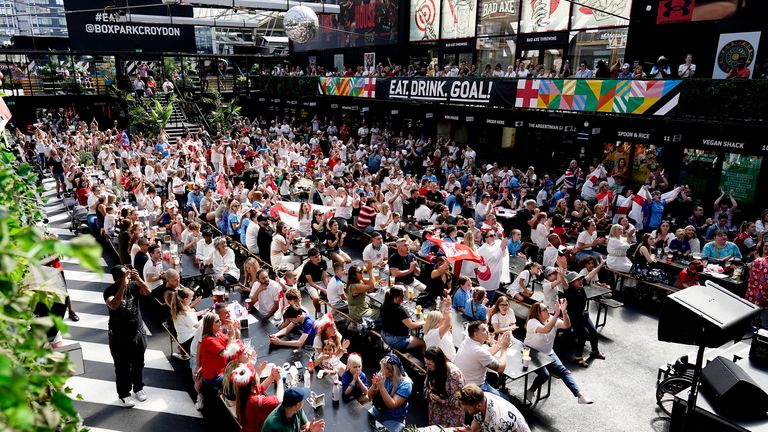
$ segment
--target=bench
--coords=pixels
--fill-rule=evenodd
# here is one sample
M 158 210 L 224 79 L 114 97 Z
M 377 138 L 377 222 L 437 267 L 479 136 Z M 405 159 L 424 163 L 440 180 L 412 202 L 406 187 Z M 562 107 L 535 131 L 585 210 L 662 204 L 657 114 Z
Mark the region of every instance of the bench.
M 616 285 L 617 289 L 621 289 L 623 287 L 623 283 L 625 279 L 631 279 L 637 281 L 638 285 L 642 284 L 655 289 L 660 290 L 666 294 L 673 293 L 679 291 L 679 288 L 671 285 L 653 282 L 641 279 L 637 279 L 630 274 L 611 269 L 607 267 L 605 269 L 613 274 L 617 277 L 617 281 Z
M 223 394 L 219 393 L 219 398 L 231 416 L 232 420 L 237 426 L 239 431 L 241 430 L 241 426 L 238 420 L 237 415 L 237 411 L 236 406 L 231 405 L 229 401 L 225 398 Z
M 182 355 L 189 357 L 189 353 L 187 353 L 184 349 L 181 344 L 168 326 L 166 322 L 163 322 L 161 325 L 169 336 L 170 346 L 170 354 L 173 358 L 173 353 L 174 343 L 177 345 Z
M 607 314 L 608 308 L 616 309 L 624 306 L 624 304 L 616 300 L 602 297 L 595 300 L 598 305 L 597 315 L 595 323 L 595 328 L 598 329 L 605 326 L 607 321 Z

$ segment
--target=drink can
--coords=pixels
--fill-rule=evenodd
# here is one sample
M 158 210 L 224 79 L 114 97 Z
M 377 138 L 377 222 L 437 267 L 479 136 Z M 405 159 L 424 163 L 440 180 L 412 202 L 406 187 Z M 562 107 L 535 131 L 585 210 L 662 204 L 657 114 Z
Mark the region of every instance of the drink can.
M 250 312 L 251 310 L 251 300 L 250 298 L 246 298 L 245 301 L 245 306 L 246 310 Z
M 305 246 L 308 250 L 310 247 L 310 240 L 307 238 L 305 241 Z

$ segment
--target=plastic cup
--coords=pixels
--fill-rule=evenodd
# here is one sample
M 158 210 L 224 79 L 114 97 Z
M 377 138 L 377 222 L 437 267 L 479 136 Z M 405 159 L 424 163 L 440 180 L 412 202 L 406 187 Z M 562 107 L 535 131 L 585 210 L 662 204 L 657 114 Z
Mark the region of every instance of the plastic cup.
M 531 358 L 528 356 L 523 356 L 522 359 L 522 364 L 523 370 L 527 370 L 529 366 Z
M 667 255 L 667 263 L 670 264 L 672 263 L 673 259 L 673 253 L 672 255 L 671 253 Z
M 250 312 L 251 310 L 252 305 L 251 304 L 251 299 L 249 298 L 248 297 L 245 301 L 245 306 L 246 310 Z

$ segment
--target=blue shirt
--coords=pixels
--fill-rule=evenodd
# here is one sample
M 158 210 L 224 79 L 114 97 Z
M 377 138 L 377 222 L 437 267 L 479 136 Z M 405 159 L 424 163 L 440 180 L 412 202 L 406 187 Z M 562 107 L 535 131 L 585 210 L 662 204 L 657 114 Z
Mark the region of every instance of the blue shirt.
M 730 257 L 742 258 L 741 252 L 735 243 L 727 241 L 723 248 L 719 248 L 716 246 L 714 241 L 706 243 L 702 250 L 702 257 L 704 257 L 716 260 L 721 260 Z
M 349 395 L 345 393 L 348 387 L 353 383 L 354 379 L 353 375 L 349 371 L 345 371 L 341 378 L 342 398 L 345 402 L 356 399 L 364 395 L 362 391 L 358 386 L 354 388 Z M 361 381 L 365 383 L 367 382 L 367 378 L 364 372 L 361 369 L 360 373 L 360 377 Z
M 402 377 L 401 381 L 398 384 L 395 394 L 400 396 L 405 400 L 402 405 L 392 410 L 385 408 L 379 409 L 380 417 L 377 419 L 382 422 L 392 420 L 400 423 L 404 423 L 406 418 L 409 403 L 407 402 L 412 391 L 412 381 L 406 377 Z M 387 392 L 391 394 L 393 387 L 392 379 L 388 378 L 384 380 L 384 386 Z
M 653 228 L 658 228 L 661 224 L 665 205 L 667 200 L 663 200 L 656 201 L 654 200 L 650 202 L 649 207 L 649 213 L 647 222 L 647 226 Z
M 509 242 L 508 240 L 508 251 L 510 256 L 517 256 L 521 248 L 522 244 L 521 240 L 517 240 L 517 241 L 510 240 Z
M 469 318 L 473 320 L 487 321 L 487 314 L 485 305 L 475 303 L 471 298 L 467 300 L 464 309 L 464 315 Z M 474 310 L 472 309 L 474 305 Z
M 246 234 L 247 228 L 249 225 L 251 221 L 248 217 L 244 218 L 241 226 L 240 227 L 240 240 L 241 244 L 245 245 L 246 243 Z
M 314 342 L 314 338 L 317 330 L 314 324 L 315 324 L 313 319 L 305 314 L 305 318 L 304 322 L 300 325 L 300 329 L 302 334 L 307 334 L 308 336 L 304 343 L 306 345 L 312 346 Z
M 231 235 L 238 236 L 240 235 L 239 228 L 235 229 L 233 224 L 237 224 L 241 221 L 240 220 L 239 216 L 235 213 L 230 213 L 228 217 L 228 234 Z
M 465 307 L 468 300 L 471 300 L 471 292 L 467 292 L 463 289 L 459 287 L 454 294 L 452 302 L 452 307 L 457 310 L 460 307 Z
M 707 230 L 705 235 L 706 239 L 710 240 L 714 238 L 717 231 L 720 230 L 725 231 L 727 230 L 726 226 L 720 226 L 716 223 L 713 223 Z
M 163 157 L 164 158 L 168 156 L 169 154 L 169 152 L 166 145 L 160 142 L 159 141 L 156 145 L 156 149 Z
M 435 182 L 437 181 L 437 177 L 434 175 L 426 175 L 426 174 L 422 176 L 422 179 L 429 179 L 430 182 Z
M 200 205 L 202 197 L 202 194 L 198 193 L 193 192 L 195 191 L 190 191 L 187 196 L 187 205 L 191 207 L 193 202 L 195 206 L 195 208 L 199 211 L 200 209 Z

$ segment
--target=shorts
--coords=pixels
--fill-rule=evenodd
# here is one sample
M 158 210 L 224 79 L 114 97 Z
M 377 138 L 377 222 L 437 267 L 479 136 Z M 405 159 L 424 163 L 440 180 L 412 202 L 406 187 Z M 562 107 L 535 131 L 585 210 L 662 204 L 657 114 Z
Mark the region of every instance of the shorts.
M 402 351 L 407 349 L 409 345 L 411 336 L 407 335 L 402 336 L 392 335 L 382 332 L 381 334 L 382 338 L 386 344 L 392 348 Z
M 53 175 L 54 179 L 59 182 L 64 183 L 65 183 L 65 176 L 63 172 L 61 173 L 55 173 L 54 171 Z

